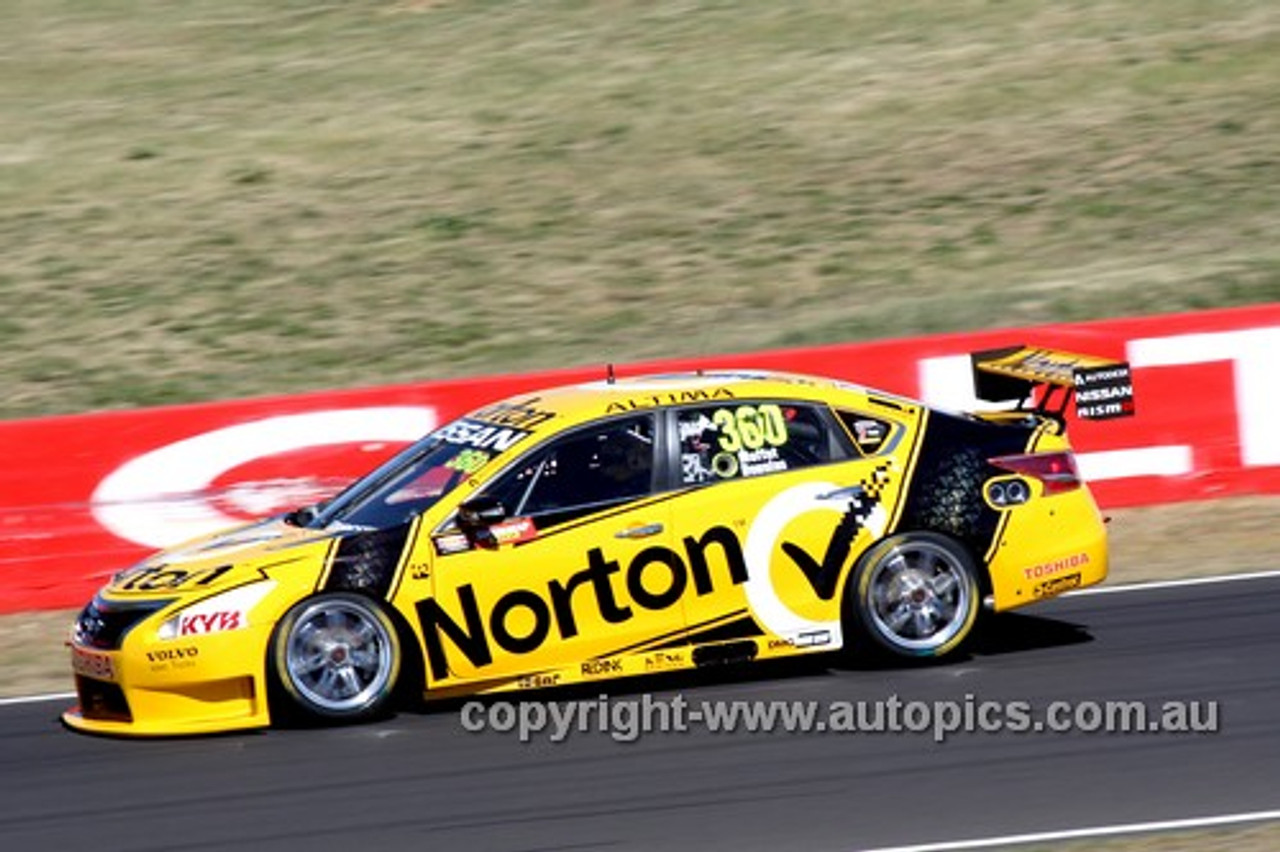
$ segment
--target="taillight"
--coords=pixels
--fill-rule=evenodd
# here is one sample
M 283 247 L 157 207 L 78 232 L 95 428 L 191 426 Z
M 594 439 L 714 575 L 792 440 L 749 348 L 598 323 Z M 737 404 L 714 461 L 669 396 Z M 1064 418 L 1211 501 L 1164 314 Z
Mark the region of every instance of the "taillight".
M 1064 493 L 1080 487 L 1081 483 L 1073 454 L 1068 451 L 1051 452 L 1003 456 L 990 459 L 992 465 L 1001 469 L 1039 480 L 1043 485 L 1045 495 Z

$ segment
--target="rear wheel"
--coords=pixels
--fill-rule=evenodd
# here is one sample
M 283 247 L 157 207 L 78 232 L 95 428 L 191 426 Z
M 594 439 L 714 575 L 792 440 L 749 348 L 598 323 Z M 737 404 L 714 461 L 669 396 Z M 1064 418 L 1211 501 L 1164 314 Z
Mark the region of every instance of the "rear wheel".
M 276 628 L 272 643 L 270 663 L 277 687 L 293 708 L 312 718 L 340 721 L 357 720 L 374 716 L 384 709 L 395 690 L 402 659 L 400 637 L 390 616 L 376 600 L 344 592 L 325 594 L 302 601 L 289 610 Z
M 933 533 L 916 532 L 894 536 L 876 545 L 862 558 L 846 590 L 847 616 L 855 633 L 870 639 L 876 648 L 900 658 L 938 658 L 952 651 L 964 641 L 976 620 L 980 596 L 975 565 L 966 550 L 951 538 Z

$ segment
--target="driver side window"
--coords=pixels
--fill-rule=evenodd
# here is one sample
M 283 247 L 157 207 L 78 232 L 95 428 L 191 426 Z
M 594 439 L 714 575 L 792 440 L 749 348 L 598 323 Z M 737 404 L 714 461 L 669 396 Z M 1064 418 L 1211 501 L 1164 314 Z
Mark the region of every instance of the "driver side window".
M 509 517 L 533 517 L 541 529 L 649 495 L 654 491 L 655 456 L 654 421 L 653 415 L 645 414 L 596 423 L 561 437 L 526 457 L 484 492 L 503 503 Z

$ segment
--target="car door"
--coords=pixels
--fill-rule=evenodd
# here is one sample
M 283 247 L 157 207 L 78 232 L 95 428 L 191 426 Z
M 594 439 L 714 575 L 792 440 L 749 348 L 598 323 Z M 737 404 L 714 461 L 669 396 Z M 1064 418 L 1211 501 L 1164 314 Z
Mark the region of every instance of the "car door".
M 898 491 L 900 475 L 892 459 L 861 452 L 849 430 L 824 406 L 804 402 L 736 400 L 728 404 L 686 407 L 674 413 L 679 455 L 678 477 L 681 485 L 694 488 L 682 497 L 672 525 L 672 537 L 690 542 L 714 540 L 721 567 L 712 571 L 715 581 L 706 593 L 688 596 L 686 606 L 690 640 L 698 642 L 764 637 L 767 646 L 833 646 L 841 642 L 839 583 L 858 554 L 884 531 L 889 512 Z
M 431 679 L 435 683 L 517 678 L 573 663 L 582 677 L 605 676 L 621 668 L 609 657 L 658 636 L 679 635 L 684 628 L 680 603 L 687 577 L 670 547 L 668 496 L 662 494 L 657 419 L 652 412 L 598 420 L 558 436 L 516 460 L 477 495 L 503 505 L 506 518 L 488 529 L 478 547 L 448 523 L 436 533 L 432 599 L 419 605 Z

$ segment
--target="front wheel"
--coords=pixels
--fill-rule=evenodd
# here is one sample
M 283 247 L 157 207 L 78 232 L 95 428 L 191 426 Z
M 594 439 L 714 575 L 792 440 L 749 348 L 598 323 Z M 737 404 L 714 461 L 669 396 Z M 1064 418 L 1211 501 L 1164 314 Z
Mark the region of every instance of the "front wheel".
M 861 560 L 846 590 L 847 616 L 854 633 L 870 639 L 878 648 L 900 658 L 935 658 L 944 656 L 964 642 L 976 620 L 980 598 L 976 568 L 968 552 L 951 538 L 933 533 L 916 532 L 895 536 L 878 543 Z
M 372 717 L 385 708 L 395 689 L 402 658 L 400 638 L 392 619 L 378 602 L 363 596 L 343 592 L 320 595 L 300 602 L 286 613 L 273 634 L 270 663 L 275 682 L 294 709 L 309 717 L 334 721 L 349 721 Z

